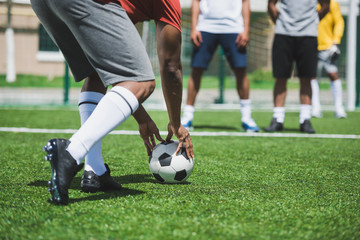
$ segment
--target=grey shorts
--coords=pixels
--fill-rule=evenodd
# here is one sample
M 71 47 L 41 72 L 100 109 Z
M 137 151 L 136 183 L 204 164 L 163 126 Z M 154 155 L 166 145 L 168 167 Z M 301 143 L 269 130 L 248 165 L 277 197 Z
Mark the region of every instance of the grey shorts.
M 83 0 L 79 1 L 69 0 L 31 0 L 31 4 L 35 12 L 43 25 L 51 37 L 61 50 L 73 74 L 76 81 L 80 81 L 96 71 L 102 80 L 104 85 L 107 86 L 124 81 L 146 81 L 154 79 L 152 67 L 144 46 L 136 29 L 128 17 L 125 11 L 120 5 L 115 3 L 103 4 L 98 3 L 92 0 Z
M 327 74 L 332 73 L 337 73 L 338 71 L 337 62 L 337 58 L 334 58 L 330 51 L 328 50 L 318 51 L 318 76 L 322 76 L 321 75 L 323 68 Z

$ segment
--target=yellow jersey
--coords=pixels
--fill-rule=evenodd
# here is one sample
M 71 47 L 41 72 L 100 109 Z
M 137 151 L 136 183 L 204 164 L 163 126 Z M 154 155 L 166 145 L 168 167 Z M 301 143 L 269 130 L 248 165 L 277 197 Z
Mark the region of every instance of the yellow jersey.
M 318 28 L 318 49 L 319 51 L 328 49 L 330 47 L 334 44 L 340 44 L 343 35 L 344 29 L 344 21 L 340 9 L 338 2 L 334 0 L 330 0 L 330 10 L 323 18 L 319 23 Z M 318 4 L 318 9 L 320 9 L 320 4 Z

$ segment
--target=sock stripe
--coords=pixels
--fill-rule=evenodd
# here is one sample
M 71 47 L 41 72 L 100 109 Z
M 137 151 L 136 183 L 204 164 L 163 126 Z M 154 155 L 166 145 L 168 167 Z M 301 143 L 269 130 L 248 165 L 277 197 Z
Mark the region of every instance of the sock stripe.
M 123 97 L 120 93 L 116 91 L 110 90 L 110 92 L 113 92 L 117 94 L 122 98 L 123 98 L 123 99 L 128 105 L 131 111 L 131 116 L 133 113 L 133 109 L 130 104 L 125 97 Z
M 96 105 L 99 103 L 95 102 L 88 101 L 85 101 L 81 102 L 77 105 L 79 106 L 83 104 L 91 104 Z

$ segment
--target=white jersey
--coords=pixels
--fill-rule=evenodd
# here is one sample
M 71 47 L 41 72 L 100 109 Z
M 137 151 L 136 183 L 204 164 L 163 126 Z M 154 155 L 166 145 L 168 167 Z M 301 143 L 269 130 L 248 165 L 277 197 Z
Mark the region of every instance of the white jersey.
M 198 23 L 196 29 L 199 31 L 214 33 L 242 33 L 244 30 L 244 24 L 242 14 L 242 0 L 200 0 L 200 14 L 198 19 Z

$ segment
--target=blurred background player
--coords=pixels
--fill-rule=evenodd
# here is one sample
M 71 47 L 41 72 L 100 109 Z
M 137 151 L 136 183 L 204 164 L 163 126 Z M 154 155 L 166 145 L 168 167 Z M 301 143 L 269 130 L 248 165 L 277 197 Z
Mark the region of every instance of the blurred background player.
M 139 130 L 148 151 L 152 150 L 155 146 L 154 135 L 159 141 L 163 141 L 156 126 L 141 104 L 152 92 L 155 86 L 154 76 L 149 58 L 136 29 L 119 4 L 99 4 L 91 0 L 76 1 L 66 0 L 31 0 L 32 7 L 46 30 L 65 56 L 76 81 L 80 81 L 96 71 L 99 76 L 104 87 L 112 85 L 112 89 L 102 97 L 91 115 L 76 133 L 71 136 L 70 140 L 62 139 L 51 139 L 44 148 L 47 153 L 46 158 L 50 162 L 52 175 L 48 185 L 51 196 L 51 201 L 57 204 L 68 204 L 68 190 L 71 180 L 81 168 L 81 163 L 83 159 L 95 144 L 130 116 L 133 115 L 139 124 Z M 119 189 L 122 187 L 109 175 L 111 170 L 107 169 L 97 180 L 103 189 Z
M 339 45 L 344 31 L 344 21 L 340 11 L 339 3 L 335 0 L 330 0 L 330 8 L 329 12 L 320 22 L 318 26 L 318 72 L 317 76 L 321 77 L 322 70 L 324 69 L 330 80 L 331 91 L 333 96 L 335 109 L 335 118 L 346 118 L 347 116 L 343 106 L 342 95 L 342 83 L 338 75 L 337 60 L 340 53 Z M 322 117 L 322 111 L 320 101 L 318 80 L 315 78 L 311 80 L 312 94 L 312 117 Z
M 193 156 L 193 148 L 190 136 L 188 130 L 183 127 L 180 121 L 182 97 L 182 79 L 181 48 L 181 8 L 179 0 L 149 0 L 145 1 L 139 0 L 115 0 L 123 7 L 134 24 L 140 21 L 155 19 L 156 27 L 157 48 L 163 92 L 167 108 L 170 122 L 168 126 L 169 133 L 166 140 L 170 140 L 173 134 L 180 140 L 179 148 L 184 142 L 188 156 Z M 104 163 L 102 155 L 101 140 L 91 150 L 85 158 L 85 168 L 81 183 L 82 190 L 86 192 L 95 192 L 102 189 L 97 179 L 102 174 L 106 171 L 106 166 Z M 95 73 L 86 80 L 79 98 L 79 110 L 82 123 L 85 122 L 95 108 L 97 103 L 101 100 L 107 90 L 99 80 L 99 76 Z M 97 0 L 104 5 L 115 1 L 113 0 Z
M 322 19 L 329 9 L 329 0 L 319 0 L 321 8 L 317 11 L 317 1 L 311 0 L 305 0 L 301 1 L 295 0 L 280 0 L 279 9 L 277 9 L 276 4 L 279 0 L 268 0 L 268 11 L 271 18 L 275 25 L 275 34 L 272 51 L 272 60 L 273 74 L 276 80 L 273 94 L 274 102 L 273 117 L 270 126 L 264 129 L 269 132 L 282 131 L 285 117 L 285 102 L 287 89 L 286 87 L 288 78 L 290 78 L 294 61 L 296 62 L 297 74 L 300 80 L 300 114 L 299 119 L 301 132 L 312 133 L 316 133 L 312 127 L 310 122 L 311 116 L 311 87 L 310 80 L 316 75 L 317 63 L 317 39 L 319 18 Z
M 191 40 L 193 44 L 193 52 L 191 65 L 192 69 L 189 79 L 187 90 L 187 98 L 186 105 L 183 110 L 183 114 L 181 122 L 186 128 L 193 129 L 194 107 L 196 97 L 199 91 L 203 72 L 207 69 L 209 64 L 218 45 L 220 44 L 231 67 L 236 78 L 237 90 L 240 100 L 240 104 L 242 127 L 246 131 L 259 132 L 259 128 L 251 116 L 251 101 L 249 98 L 249 82 L 246 72 L 247 62 L 246 47 L 249 41 L 250 25 L 250 0 L 225 0 L 221 1 L 215 0 L 193 0 L 191 10 Z

